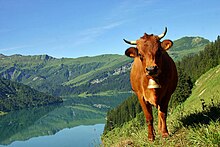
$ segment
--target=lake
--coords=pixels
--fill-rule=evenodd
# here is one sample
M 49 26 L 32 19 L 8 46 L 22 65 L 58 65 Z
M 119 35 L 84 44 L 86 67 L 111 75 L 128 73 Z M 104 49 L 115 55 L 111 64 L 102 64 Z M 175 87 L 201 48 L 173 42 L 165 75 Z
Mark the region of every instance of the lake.
M 96 146 L 100 144 L 100 136 L 102 133 L 104 128 L 105 118 L 106 113 L 89 107 L 90 106 L 76 105 L 63 105 L 61 106 L 51 106 L 22 110 L 11 112 L 6 115 L 0 117 L 0 147 L 40 147 L 38 146 L 47 147 L 49 146 L 54 147 L 89 147 Z
M 100 136 L 102 133 L 104 128 L 104 124 L 95 124 L 97 125 L 79 126 L 68 129 L 64 129 L 55 134 L 56 135 L 46 136 L 34 137 L 28 140 L 24 141 L 16 141 L 7 146 L 8 147 L 54 147 L 88 147 L 99 146 L 101 142 L 100 137 Z M 5 147 L 4 145 L 0 145 L 0 147 Z
M 130 93 L 123 93 L 117 95 L 113 97 L 109 96 L 100 96 L 84 98 L 66 98 L 63 103 L 57 106 L 48 106 L 36 108 L 25 109 L 17 111 L 10 112 L 6 115 L 0 117 L 0 147 L 36 147 L 40 146 L 45 147 L 51 146 L 52 147 L 85 147 L 89 147 L 96 146 L 100 144 L 100 135 L 103 132 L 104 128 L 106 113 L 111 108 L 115 107 L 127 98 Z

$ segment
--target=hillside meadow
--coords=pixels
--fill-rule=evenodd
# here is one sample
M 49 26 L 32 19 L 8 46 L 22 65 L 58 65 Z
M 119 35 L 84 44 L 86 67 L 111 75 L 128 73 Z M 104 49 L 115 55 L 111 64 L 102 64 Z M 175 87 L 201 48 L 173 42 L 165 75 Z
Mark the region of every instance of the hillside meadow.
M 220 76 L 220 65 L 214 68 L 213 68 L 203 75 L 197 80 L 192 92 L 192 95 L 183 103 L 177 106 L 175 110 L 168 114 L 167 122 L 170 135 L 168 138 L 164 139 L 157 133 L 157 116 L 154 112 L 154 123 L 156 136 L 156 140 L 153 142 L 149 142 L 147 136 L 147 126 L 140 123 L 140 117 L 144 117 L 142 113 L 140 114 L 134 119 L 126 123 L 121 127 L 114 128 L 113 130 L 102 136 L 103 145 L 117 147 L 122 146 L 157 146 L 161 145 L 166 146 L 211 146 L 218 147 L 220 143 L 220 99 L 219 101 L 220 94 L 219 90 Z

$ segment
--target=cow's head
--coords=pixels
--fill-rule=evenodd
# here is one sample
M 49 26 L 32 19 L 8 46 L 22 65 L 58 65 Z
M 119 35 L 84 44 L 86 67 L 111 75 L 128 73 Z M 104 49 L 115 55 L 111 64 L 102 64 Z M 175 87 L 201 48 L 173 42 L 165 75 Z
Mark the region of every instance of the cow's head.
M 160 40 L 166 35 L 167 29 L 166 27 L 165 30 L 161 35 L 156 36 L 151 34 L 152 35 L 149 35 L 145 33 L 144 36 L 139 39 L 135 41 L 128 41 L 124 39 L 125 42 L 132 45 L 136 45 L 136 47 L 132 47 L 128 48 L 125 52 L 126 55 L 133 58 L 138 58 L 142 63 L 142 65 L 147 76 L 156 77 L 160 74 L 162 65 L 163 64 L 162 59 L 162 57 L 163 53 L 167 51 L 173 44 L 171 40 L 165 40 L 161 42 Z

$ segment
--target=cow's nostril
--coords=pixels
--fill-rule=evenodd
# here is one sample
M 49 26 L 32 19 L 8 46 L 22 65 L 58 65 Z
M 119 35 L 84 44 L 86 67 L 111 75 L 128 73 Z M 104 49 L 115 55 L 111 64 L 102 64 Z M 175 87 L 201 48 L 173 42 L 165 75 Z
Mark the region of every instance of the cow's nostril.
M 150 66 L 146 68 L 146 72 L 147 71 L 149 75 L 153 75 L 157 74 L 158 70 L 158 66 Z
M 158 67 L 156 66 L 151 66 L 149 67 L 148 68 L 147 66 L 146 71 L 157 71 L 158 69 Z
M 145 69 L 148 71 L 153 71 L 154 69 L 154 67 L 152 66 L 148 67 Z

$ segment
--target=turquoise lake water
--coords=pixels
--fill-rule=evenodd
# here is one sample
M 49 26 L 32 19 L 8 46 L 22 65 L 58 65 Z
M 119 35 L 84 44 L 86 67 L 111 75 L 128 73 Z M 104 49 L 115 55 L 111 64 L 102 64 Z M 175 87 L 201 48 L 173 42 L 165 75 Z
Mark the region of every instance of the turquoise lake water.
M 11 112 L 6 115 L 0 117 L 0 147 L 88 147 L 99 146 L 101 142 L 100 139 L 100 135 L 103 133 L 105 120 L 105 113 L 99 111 L 87 109 L 81 109 L 84 107 L 80 107 L 72 105 L 62 105 L 60 106 L 51 106 L 36 108 L 29 109 L 16 111 Z
M 6 146 L 9 147 L 90 147 L 99 146 L 101 143 L 100 136 L 103 132 L 104 126 L 104 124 L 97 124 L 95 125 L 91 125 L 85 126 L 83 125 L 75 127 L 69 129 L 69 128 L 64 129 L 58 132 L 54 135 L 46 136 L 34 137 L 28 140 L 24 141 L 15 141 L 9 145 Z M 0 147 L 5 147 L 5 145 L 0 145 Z

